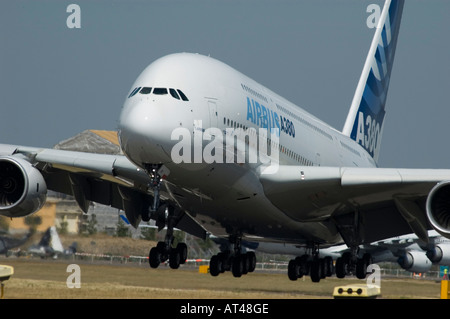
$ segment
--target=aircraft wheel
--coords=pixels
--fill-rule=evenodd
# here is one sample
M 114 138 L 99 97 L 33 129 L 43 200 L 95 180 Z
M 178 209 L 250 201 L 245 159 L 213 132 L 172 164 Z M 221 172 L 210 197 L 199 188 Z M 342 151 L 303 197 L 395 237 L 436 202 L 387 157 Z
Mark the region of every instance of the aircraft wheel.
M 150 251 L 149 256 L 149 263 L 151 268 L 158 268 L 161 262 L 161 254 L 158 248 L 157 247 L 153 247 Z
M 336 274 L 337 278 L 345 278 L 346 274 L 346 270 L 345 259 L 342 257 L 338 257 L 336 261 Z
M 222 260 L 218 255 L 214 255 L 210 260 L 210 274 L 213 276 L 218 276 L 222 271 Z
M 310 275 L 312 282 L 320 282 L 320 280 L 322 276 L 322 272 L 321 261 L 319 258 L 315 258 L 312 262 L 311 266 Z
M 178 269 L 180 265 L 181 261 L 181 257 L 180 252 L 178 249 L 171 249 L 170 253 L 169 262 L 169 266 L 173 269 Z
M 305 254 L 303 255 L 295 258 L 295 260 L 299 266 L 298 274 L 298 278 L 302 278 L 304 275 L 308 275 L 310 266 L 309 257 L 309 256 Z
M 370 254 L 366 253 L 367 254 L 364 254 L 363 258 L 359 259 L 360 258 L 357 259 L 356 270 L 356 277 L 359 279 L 365 279 L 367 275 L 367 267 L 372 263 L 372 259 Z
M 243 259 L 240 257 L 242 256 L 235 256 L 234 260 L 233 258 L 232 268 L 232 272 L 234 277 L 241 277 L 243 273 Z
M 160 262 L 162 263 L 166 261 L 167 260 L 169 256 L 168 256 L 165 242 L 161 241 L 159 242 L 158 242 L 156 247 L 160 254 Z
M 250 261 L 247 255 L 248 254 L 242 254 L 240 257 L 242 261 L 242 274 L 246 275 L 249 271 L 250 266 L 249 261 Z
M 291 281 L 296 281 L 299 277 L 299 268 L 300 268 L 296 260 L 293 259 L 289 261 L 288 268 L 288 276 Z
M 254 272 L 254 271 L 256 267 L 256 256 L 254 252 L 247 252 L 247 258 L 249 261 L 249 272 Z
M 325 276 L 328 277 L 332 276 L 333 272 L 333 261 L 332 257 L 328 256 L 324 258 L 325 270 Z
M 183 264 L 186 262 L 187 258 L 187 245 L 184 243 L 179 243 L 176 248 L 179 252 L 180 256 L 180 263 Z

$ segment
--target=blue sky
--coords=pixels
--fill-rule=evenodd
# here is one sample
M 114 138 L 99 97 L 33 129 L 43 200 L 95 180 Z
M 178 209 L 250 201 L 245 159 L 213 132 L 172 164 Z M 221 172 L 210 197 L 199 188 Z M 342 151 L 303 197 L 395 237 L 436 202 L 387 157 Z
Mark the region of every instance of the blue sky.
M 123 102 L 135 79 L 146 66 L 161 56 L 177 52 L 193 52 L 209 55 L 230 65 L 340 130 L 343 126 L 374 32 L 366 26 L 368 4 L 384 5 L 382 0 L 239 0 L 75 1 L 7 1 L 0 2 L 0 40 L 2 44 L 0 54 L 0 143 L 49 147 L 86 129 L 115 130 Z M 380 167 L 450 168 L 450 143 L 446 142 L 449 134 L 450 105 L 448 98 L 450 87 L 450 26 L 448 19 L 450 12 L 450 0 L 406 0 L 386 108 L 387 113 L 380 158 Z M 81 29 L 67 29 L 67 5 L 77 3 L 81 10 Z

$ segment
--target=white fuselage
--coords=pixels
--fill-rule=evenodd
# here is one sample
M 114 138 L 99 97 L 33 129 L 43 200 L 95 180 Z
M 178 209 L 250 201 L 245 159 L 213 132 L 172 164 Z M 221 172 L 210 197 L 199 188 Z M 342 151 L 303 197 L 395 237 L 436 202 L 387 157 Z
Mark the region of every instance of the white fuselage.
M 263 158 L 258 157 L 258 161 L 228 162 L 225 157 L 230 154 L 230 148 L 220 146 L 233 131 L 239 129 L 257 134 L 254 140 L 249 132 L 247 142 L 232 144 L 231 152 L 260 154 L 261 141 L 265 141 L 272 152 L 267 152 L 269 162 L 282 165 L 348 167 L 374 167 L 374 161 L 362 147 L 346 136 L 234 69 L 212 58 L 196 54 L 180 53 L 164 57 L 149 65 L 136 80 L 124 104 L 120 119 L 119 133 L 122 150 L 133 163 L 144 168 L 146 164 L 162 164 L 170 171 L 164 183 L 166 196 L 197 220 L 205 229 L 218 236 L 238 232 L 250 238 L 264 237 L 282 241 L 288 238 L 298 238 L 297 242 L 303 243 L 311 241 L 317 242 L 338 243 L 341 239 L 334 225 L 323 222 L 306 223 L 294 220 L 273 205 L 265 196 L 258 177 L 261 172 Z M 262 133 L 261 129 L 278 132 L 270 139 L 257 139 Z M 158 88 L 155 92 L 143 94 L 136 88 Z M 180 145 L 188 142 L 193 146 L 180 152 Z M 223 151 L 223 162 L 217 159 L 222 157 L 207 158 Z M 220 136 L 224 140 L 217 144 L 211 142 Z M 187 98 L 183 101 L 182 92 Z

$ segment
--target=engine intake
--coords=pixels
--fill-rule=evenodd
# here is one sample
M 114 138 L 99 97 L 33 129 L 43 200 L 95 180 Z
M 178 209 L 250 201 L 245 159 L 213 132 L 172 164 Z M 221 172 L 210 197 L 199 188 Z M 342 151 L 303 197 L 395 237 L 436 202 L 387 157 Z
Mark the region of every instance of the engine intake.
M 402 256 L 398 258 L 398 262 L 401 267 L 407 271 L 421 273 L 429 271 L 433 263 L 429 260 L 424 252 L 414 251 L 406 251 Z
M 446 181 L 438 184 L 431 190 L 428 196 L 426 204 L 426 211 L 427 217 L 430 223 L 435 230 L 445 237 L 450 238 L 450 181 Z
M 47 188 L 45 181 L 41 173 L 28 162 L 22 158 L 10 157 L 0 157 L 0 215 L 11 217 L 23 217 L 31 214 L 39 210 L 44 204 L 46 200 Z
M 450 244 L 439 244 L 428 250 L 426 254 L 427 256 L 433 263 L 441 265 L 449 265 L 450 263 Z

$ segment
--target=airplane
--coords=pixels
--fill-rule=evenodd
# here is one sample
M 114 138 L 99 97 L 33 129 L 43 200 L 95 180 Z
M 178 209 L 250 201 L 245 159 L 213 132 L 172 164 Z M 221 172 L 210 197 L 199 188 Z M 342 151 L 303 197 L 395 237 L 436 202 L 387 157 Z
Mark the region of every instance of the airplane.
M 450 170 L 385 168 L 378 167 L 387 95 L 405 0 L 386 0 L 343 128 L 337 130 L 235 69 L 211 57 L 193 53 L 175 53 L 156 60 L 143 70 L 134 83 L 125 99 L 118 123 L 118 135 L 123 155 L 102 155 L 5 144 L 0 145 L 0 214 L 14 218 L 26 216 L 40 209 L 45 201 L 47 189 L 72 195 L 82 210 L 87 213 L 91 201 L 122 209 L 133 226 L 138 226 L 141 220 L 155 220 L 159 227 L 167 227 L 166 238 L 149 252 L 150 267 L 154 268 L 167 259 L 171 267 L 177 269 L 187 253 L 187 246 L 183 242 L 172 248 L 174 227 L 204 239 L 209 233 L 228 239 L 233 248 L 232 254 L 221 254 L 211 260 L 210 268 L 217 272 L 227 263 L 235 277 L 241 277 L 249 256 L 241 254 L 242 239 L 303 245 L 312 250 L 312 277 L 319 282 L 321 273 L 319 249 L 345 243 L 351 250 L 346 269 L 354 268 L 359 263 L 367 264 L 368 260 L 358 255 L 358 245 L 413 232 L 424 242 L 428 242 L 428 230 L 433 228 L 448 239 L 450 232 L 448 196 L 450 192 Z
M 361 245 L 358 252 L 363 255 L 370 254 L 371 262 L 375 263 L 386 262 L 398 263 L 404 270 L 415 273 L 425 273 L 429 271 L 433 265 L 439 265 L 446 266 L 450 265 L 450 240 L 445 237 L 441 236 L 433 229 L 428 232 L 428 242 L 424 242 L 414 234 L 403 235 L 385 239 L 372 243 Z M 329 252 L 335 254 L 337 253 L 341 255 L 337 260 L 336 265 L 336 274 L 338 278 L 344 278 L 347 274 L 343 266 L 342 259 L 349 258 L 349 247 L 341 246 L 339 247 L 333 247 L 329 248 Z M 364 279 L 365 275 L 364 271 L 357 268 L 355 275 L 360 279 Z
M 383 262 L 391 262 L 397 264 L 407 271 L 415 273 L 425 273 L 429 271 L 433 265 L 450 266 L 450 240 L 440 235 L 432 229 L 428 234 L 429 239 L 428 243 L 424 243 L 414 234 L 404 235 L 385 239 L 372 243 L 367 243 L 359 246 L 358 251 L 359 255 L 370 254 L 371 262 L 375 264 Z M 330 263 L 327 266 L 328 271 L 322 274 L 322 278 L 333 275 L 335 273 L 338 278 L 343 278 L 348 275 L 354 275 L 360 279 L 364 279 L 366 276 L 363 269 L 356 268 L 354 274 L 341 266 L 346 266 L 342 261 L 350 257 L 350 249 L 344 244 L 325 248 L 320 250 L 320 257 Z M 242 244 L 246 250 L 271 254 L 294 255 L 309 256 L 310 251 L 307 247 L 293 244 L 262 242 L 251 242 L 243 241 Z M 290 259 L 288 270 L 288 276 L 293 282 L 297 279 L 309 274 L 309 267 L 310 259 L 306 259 L 302 269 L 300 266 L 300 259 Z M 214 237 L 211 239 L 219 245 L 227 245 L 224 239 Z M 226 251 L 229 247 L 223 247 L 222 250 Z M 332 261 L 336 261 L 335 265 Z
M 20 238 L 17 238 L 9 236 L 0 236 L 0 254 L 4 254 L 4 255 L 8 256 L 9 252 L 11 249 L 19 247 L 23 245 L 28 241 L 32 234 L 32 232 L 29 232 Z
M 58 256 L 67 255 L 71 255 L 76 252 L 77 244 L 76 242 L 72 243 L 67 249 L 64 249 L 62 243 L 58 234 L 55 226 L 50 226 L 43 235 L 41 239 L 37 244 L 33 245 L 28 248 L 27 253 L 32 255 L 37 256 L 44 258 L 50 257 L 54 259 L 58 258 Z

